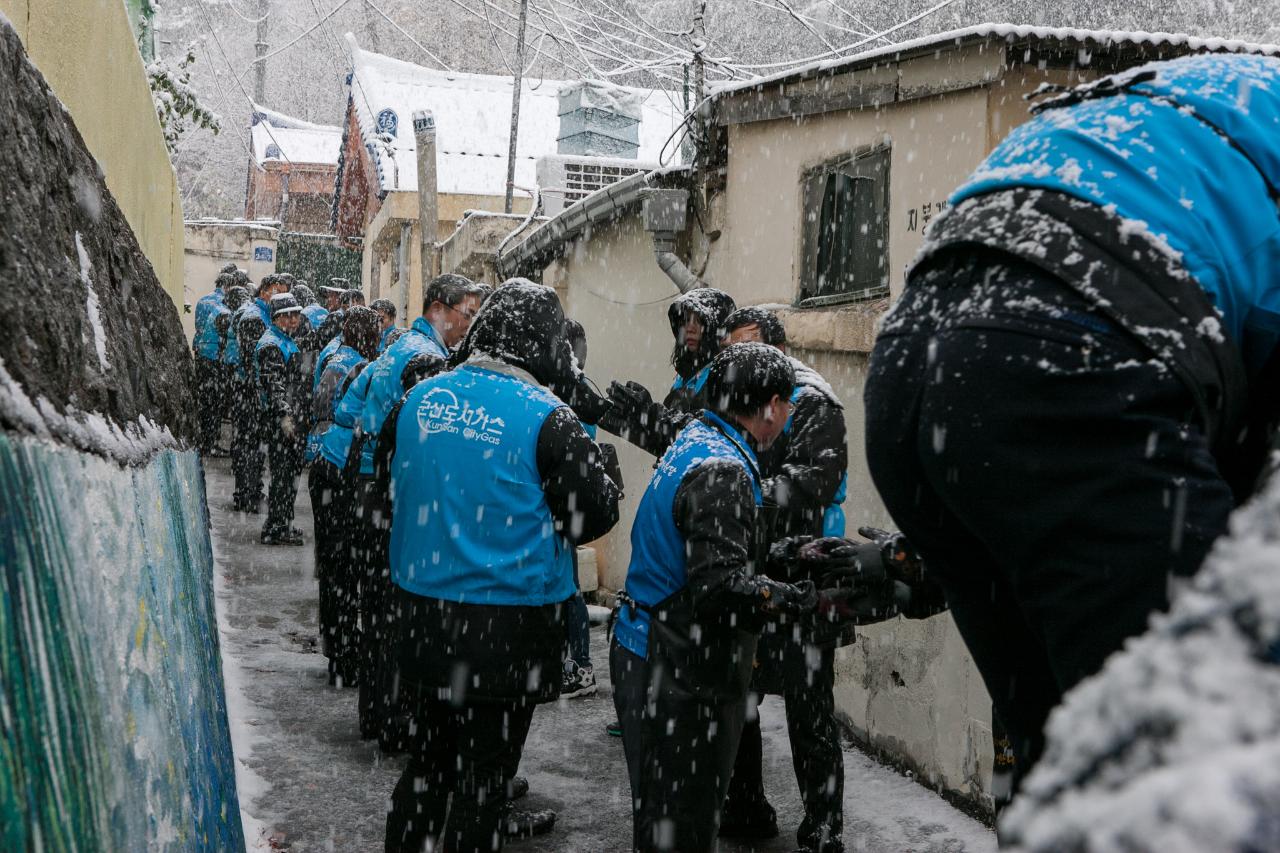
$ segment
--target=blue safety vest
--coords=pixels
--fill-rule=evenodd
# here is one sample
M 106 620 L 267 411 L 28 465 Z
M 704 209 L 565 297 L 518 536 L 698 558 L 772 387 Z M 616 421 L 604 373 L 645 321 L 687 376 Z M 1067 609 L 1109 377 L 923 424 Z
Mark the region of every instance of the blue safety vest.
M 403 335 L 374 361 L 352 386 L 348 393 L 355 390 L 357 385 L 364 385 L 360 393 L 364 402 L 360 417 L 361 430 L 366 438 L 362 449 L 361 472 L 367 474 L 372 473 L 376 440 L 386 418 L 404 394 L 402 375 L 409 362 L 417 355 L 425 353 L 447 358 L 450 353 L 436 331 L 425 318 L 418 318 L 407 333 Z
M 313 303 L 302 308 L 302 312 L 310 324 L 312 330 L 317 330 L 329 313 L 325 308 L 317 303 Z
M 338 351 L 343 345 L 342 335 L 339 334 L 324 346 L 318 354 L 313 379 L 313 395 L 320 382 L 322 370 L 326 363 L 328 358 Z
M 197 355 L 208 360 L 217 360 L 220 354 L 221 342 L 215 323 L 216 317 L 231 313 L 225 304 L 225 295 L 221 289 L 217 289 L 198 300 L 195 310 L 193 349 Z
M 700 393 L 708 378 L 711 365 L 710 362 L 692 376 L 687 379 L 681 377 L 677 375 L 670 390 L 674 391 L 687 390 L 696 395 Z
M 266 331 L 257 342 L 253 355 L 252 361 L 253 373 L 261 404 L 265 409 L 269 404 L 269 400 L 266 390 L 262 388 L 260 372 L 260 360 L 262 352 L 268 348 L 276 348 L 281 351 L 286 365 L 299 353 L 299 348 L 292 338 L 281 329 L 273 324 L 269 324 Z
M 678 489 L 688 473 L 710 459 L 730 460 L 742 466 L 751 479 L 755 504 L 760 506 L 762 499 L 757 460 L 745 437 L 721 418 L 705 411 L 702 419 L 694 420 L 682 429 L 660 460 L 639 505 L 632 529 L 631 540 L 632 552 L 625 585 L 626 594 L 641 606 L 652 607 L 685 587 L 687 580 L 686 545 L 673 513 Z M 648 655 L 649 614 L 643 609 L 624 606 L 619 610 L 614 634 L 620 645 L 643 659 Z
M 570 544 L 556 531 L 537 465 L 538 437 L 547 418 L 565 404 L 544 388 L 525 379 L 465 364 L 457 369 L 422 381 L 407 396 L 396 423 L 396 449 L 391 471 L 392 521 L 389 552 L 392 577 L 398 586 L 418 595 L 464 603 L 535 606 L 564 601 L 576 591 Z
M 1241 349 L 1247 366 L 1257 369 L 1280 340 L 1280 220 L 1273 195 L 1280 182 L 1280 62 L 1272 57 L 1212 54 L 1147 65 L 1158 73 L 1154 80 L 1133 84 L 1129 93 L 1087 100 L 1070 107 L 1049 108 L 1013 131 L 951 197 L 953 205 L 973 196 L 1014 187 L 1036 187 L 1057 191 L 1113 210 L 1129 239 L 1145 240 L 1148 234 L 1171 255 L 1175 255 L 1222 313 L 1222 332 Z
M 378 353 L 381 354 L 387 348 L 389 340 L 393 334 L 400 328 L 392 324 L 381 332 L 378 348 Z
M 341 346 L 325 364 L 322 376 L 332 380 L 335 394 L 329 402 L 328 425 L 309 434 L 307 457 L 310 461 L 319 456 L 341 469 L 345 467 L 353 436 L 354 420 L 344 425 L 337 423 L 336 412 L 341 395 L 335 392 L 341 391 L 352 371 L 365 362 L 364 357 L 350 347 Z M 316 391 L 321 386 L 317 382 Z
M 269 330 L 272 326 L 268 306 L 264 300 L 256 298 L 242 305 L 235 313 L 231 323 L 226 346 L 223 352 L 223 361 L 228 364 L 238 366 L 238 372 L 242 377 L 246 375 L 245 369 L 241 363 L 241 358 L 239 342 L 237 331 L 239 323 L 246 317 L 255 312 L 260 316 L 264 324 Z

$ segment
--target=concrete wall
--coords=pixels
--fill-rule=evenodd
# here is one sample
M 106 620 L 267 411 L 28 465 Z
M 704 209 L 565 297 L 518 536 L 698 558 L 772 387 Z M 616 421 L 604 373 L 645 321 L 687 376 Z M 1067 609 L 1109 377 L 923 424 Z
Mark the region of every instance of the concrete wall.
M 105 183 L 119 204 L 160 282 L 181 312 L 183 303 L 183 238 L 181 198 L 153 104 L 145 72 L 123 3 L 118 0 L 0 0 L 0 12 L 10 20 L 33 62 L 65 106 L 105 176 Z
M 589 238 L 577 240 L 563 257 L 545 270 L 542 282 L 558 289 L 567 314 L 584 325 L 588 342 L 587 374 L 603 391 L 611 380 L 634 380 L 644 384 L 659 401 L 671 386 L 673 372 L 668 360 L 673 340 L 666 318 L 666 305 L 677 292 L 673 283 L 659 269 L 654 259 L 651 239 L 635 215 L 594 229 Z M 630 555 L 629 534 L 636 509 L 652 472 L 654 457 L 615 437 L 626 490 L 618 525 L 598 547 L 601 586 L 608 590 L 621 589 Z
M 231 262 L 248 271 L 251 279 L 256 283 L 265 275 L 275 271 L 278 229 L 272 225 L 231 220 L 195 220 L 185 223 L 184 280 L 184 298 L 187 304 L 193 306 L 198 299 L 212 291 L 217 274 L 224 265 Z M 194 334 L 192 313 L 184 313 L 183 318 L 184 328 L 189 339 Z M 258 249 L 269 251 L 270 259 L 258 259 Z

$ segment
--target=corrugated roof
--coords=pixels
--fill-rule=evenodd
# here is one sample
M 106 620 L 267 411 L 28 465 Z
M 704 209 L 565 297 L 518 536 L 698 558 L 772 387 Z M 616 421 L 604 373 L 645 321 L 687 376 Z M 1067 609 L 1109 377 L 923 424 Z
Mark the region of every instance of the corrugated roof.
M 499 196 L 505 193 L 508 141 L 513 82 L 511 77 L 438 71 L 359 48 L 352 34 L 346 34 L 353 68 L 348 87 L 363 141 L 371 153 L 382 191 L 417 191 L 416 150 L 411 117 L 415 110 L 431 110 L 436 121 L 439 192 Z M 525 186 L 534 186 L 536 158 L 557 153 L 559 91 L 570 82 L 537 78 L 523 81 L 515 183 Z M 659 151 L 683 118 L 676 94 L 658 90 L 626 89 L 642 97 L 639 161 L 657 161 Z
M 1216 52 L 1255 53 L 1275 56 L 1280 55 L 1280 45 L 1247 42 L 1242 40 L 1159 32 L 1098 30 L 992 23 L 985 23 L 970 27 L 929 35 L 895 44 L 883 46 L 850 56 L 816 60 L 806 65 L 789 68 L 771 75 L 710 87 L 710 96 L 716 98 L 760 88 L 776 83 L 815 76 L 827 72 L 848 71 L 887 60 L 895 60 L 906 54 L 918 54 L 987 39 L 1000 38 L 1010 41 L 1031 39 L 1108 46 L 1128 44 L 1138 46 L 1183 48 L 1192 52 Z

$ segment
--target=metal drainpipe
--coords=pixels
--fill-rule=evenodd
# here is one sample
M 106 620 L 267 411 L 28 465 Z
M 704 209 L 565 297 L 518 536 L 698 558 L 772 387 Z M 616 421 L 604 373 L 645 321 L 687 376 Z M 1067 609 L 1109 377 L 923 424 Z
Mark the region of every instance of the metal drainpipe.
M 685 229 L 688 200 L 688 191 L 679 189 L 651 189 L 643 191 L 643 224 L 652 236 L 656 260 L 660 268 L 673 282 L 682 294 L 704 285 L 675 253 L 677 235 Z

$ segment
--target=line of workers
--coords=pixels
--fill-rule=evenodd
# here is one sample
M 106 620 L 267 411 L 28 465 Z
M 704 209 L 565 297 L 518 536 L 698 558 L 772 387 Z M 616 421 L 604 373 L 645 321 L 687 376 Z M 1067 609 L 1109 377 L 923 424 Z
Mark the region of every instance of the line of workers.
M 772 312 L 740 308 L 722 291 L 701 287 L 674 299 L 668 310 L 675 381 L 660 403 L 639 382 L 612 383 L 604 394 L 585 375 L 586 337 L 550 289 L 517 278 L 495 289 L 456 275 L 439 276 L 426 287 L 421 315 L 407 330 L 395 327 L 396 308 L 331 279 L 318 305 L 307 285 L 286 274 L 265 275 L 255 292 L 243 271 L 228 266 L 197 307 L 195 349 L 202 450 L 216 456 L 224 415 L 230 414 L 235 511 L 260 512 L 264 466 L 272 473 L 262 543 L 299 546 L 305 539 L 292 523 L 297 484 L 308 463 L 322 640 L 333 684 L 359 687 L 360 733 L 410 757 L 388 813 L 386 850 L 498 850 L 507 839 L 551 830 L 555 813 L 520 810 L 512 804 L 529 786 L 516 772 L 536 704 L 595 691 L 585 602 L 576 587 L 576 547 L 605 535 L 616 523 L 623 483 L 612 445 L 596 442 L 597 426 L 658 457 L 631 531 L 632 562 L 611 623 L 613 695 L 631 785 L 635 850 L 711 850 L 717 836 L 758 840 L 778 835 L 777 819 L 763 788 L 761 731 L 754 706 L 765 693 L 782 695 L 805 817 L 795 832 L 800 851 L 843 851 L 843 762 L 833 698 L 834 651 L 860 623 L 938 612 L 941 600 L 900 538 L 873 531 L 870 543 L 842 539 L 847 448 L 842 404 L 823 377 L 786 353 L 785 330 Z

